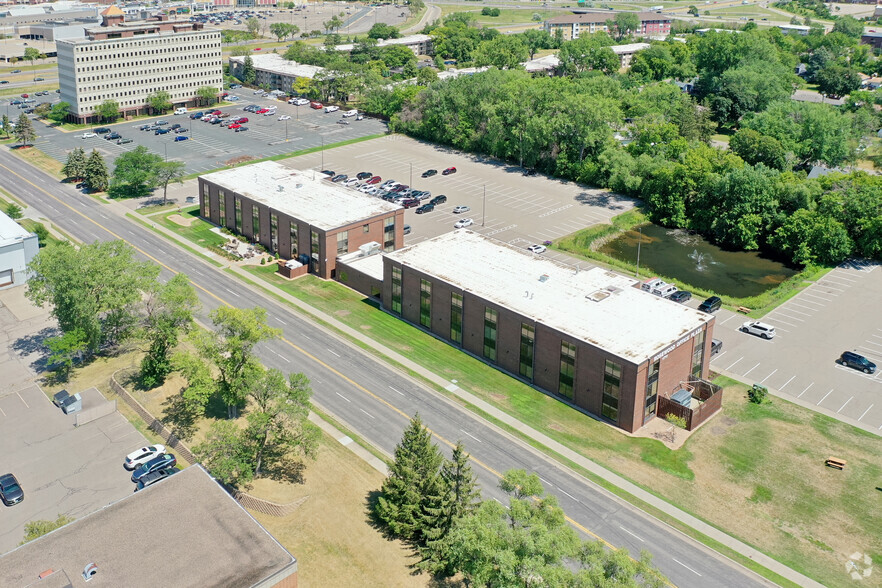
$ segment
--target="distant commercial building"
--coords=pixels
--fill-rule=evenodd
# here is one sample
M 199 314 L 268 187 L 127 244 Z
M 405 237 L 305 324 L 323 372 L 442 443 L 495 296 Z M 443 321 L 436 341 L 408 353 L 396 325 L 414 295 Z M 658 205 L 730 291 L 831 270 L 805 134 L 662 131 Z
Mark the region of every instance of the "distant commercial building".
M 403 246 L 404 211 L 401 207 L 335 184 L 312 172 L 292 170 L 276 162 L 268 161 L 199 176 L 200 215 L 211 222 L 234 231 L 264 246 L 275 255 L 308 266 L 308 271 L 323 278 L 336 278 L 336 256 L 358 251 L 361 246 L 374 243 L 387 252 Z
M 401 37 L 396 39 L 379 39 L 377 45 L 378 47 L 399 46 L 404 46 L 410 49 L 416 55 L 428 55 L 430 56 L 434 54 L 433 40 L 430 35 L 420 34 L 416 34 Z M 339 51 L 351 52 L 355 46 L 354 44 L 343 44 L 335 46 L 335 49 Z
M 29 276 L 27 266 L 39 250 L 38 237 L 26 230 L 0 210 L 0 290 L 14 286 L 24 284 Z
M 578 39 L 581 34 L 590 34 L 600 32 L 610 32 L 607 23 L 615 18 L 615 13 L 585 12 L 559 16 L 547 20 L 544 25 L 546 30 L 553 35 L 560 30 L 564 40 Z M 671 24 L 671 18 L 655 12 L 639 12 L 635 14 L 640 22 L 640 28 L 634 34 L 638 36 L 663 38 L 670 34 Z
M 190 467 L 0 556 L 0 574 L 5 588 L 92 586 L 137 587 L 170 586 L 222 586 L 226 588 L 297 588 L 298 560 L 289 552 L 198 464 Z
M 634 55 L 638 52 L 650 47 L 650 43 L 633 43 L 631 44 L 616 45 L 608 47 L 620 58 L 621 69 L 625 69 L 629 67 Z M 553 54 L 534 59 L 523 64 L 526 70 L 531 73 L 556 71 L 560 64 L 560 60 L 556 54 Z
M 707 382 L 714 317 L 641 290 L 635 280 L 600 268 L 580 271 L 466 230 L 459 230 L 383 255 L 382 304 L 387 310 L 516 377 L 631 433 L 658 415 L 687 413 L 692 429 L 719 409 L 721 398 L 718 388 Z
M 259 87 L 268 87 L 272 90 L 278 90 L 290 93 L 293 85 L 298 78 L 312 79 L 325 68 L 318 66 L 303 64 L 288 60 L 277 54 L 270 53 L 261 55 L 252 55 L 251 57 L 256 76 L 254 84 Z M 234 56 L 229 58 L 229 69 L 232 76 L 243 79 L 245 56 Z
M 157 92 L 166 91 L 174 105 L 182 106 L 196 103 L 196 91 L 202 87 L 212 87 L 220 94 L 223 86 L 223 75 L 220 30 L 204 29 L 202 23 L 169 21 L 167 15 L 161 15 L 152 20 L 126 23 L 124 13 L 114 5 L 102 12 L 103 21 L 101 27 L 86 29 L 86 38 L 57 40 L 60 99 L 71 104 L 71 117 L 80 122 L 97 121 L 96 110 L 106 100 L 116 101 L 125 116 L 148 113 L 147 97 Z
M 864 44 L 869 45 L 875 49 L 882 49 L 882 33 L 876 32 L 866 32 L 861 36 L 860 43 Z
M 802 25 L 780 24 L 776 25 L 778 29 L 787 34 L 795 33 L 801 36 L 807 36 L 811 30 L 809 26 Z

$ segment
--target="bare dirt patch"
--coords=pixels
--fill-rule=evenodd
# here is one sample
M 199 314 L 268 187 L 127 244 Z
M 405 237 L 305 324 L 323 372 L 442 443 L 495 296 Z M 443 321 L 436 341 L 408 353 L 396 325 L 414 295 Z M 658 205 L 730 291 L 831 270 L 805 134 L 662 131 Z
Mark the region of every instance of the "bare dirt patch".
M 179 214 L 172 214 L 167 216 L 168 220 L 169 220 L 181 226 L 185 227 L 189 227 L 196 219 L 196 217 L 191 216 L 188 218 L 183 216 Z
M 238 157 L 232 158 L 224 162 L 224 165 L 233 166 L 250 161 L 256 158 L 249 155 L 244 155 Z

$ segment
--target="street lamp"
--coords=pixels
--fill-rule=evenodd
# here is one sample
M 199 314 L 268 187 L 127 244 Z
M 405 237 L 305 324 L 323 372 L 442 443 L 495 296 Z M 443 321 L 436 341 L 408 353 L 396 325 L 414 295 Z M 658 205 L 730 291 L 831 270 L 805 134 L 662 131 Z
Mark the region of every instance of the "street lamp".
M 485 226 L 485 222 L 486 200 L 486 185 L 484 185 L 483 188 L 482 210 L 482 224 L 481 222 L 482 227 Z
M 288 119 L 286 119 L 285 122 L 285 133 L 286 137 L 285 141 L 288 142 Z
M 167 162 L 168 159 L 167 154 L 167 150 L 168 142 L 164 143 L 165 153 L 165 161 Z
M 413 182 L 412 175 L 413 172 L 412 167 L 412 163 L 410 163 L 410 186 L 413 186 Z
M 324 168 L 324 162 L 323 158 L 324 146 L 324 139 L 322 136 L 321 160 L 321 166 L 323 170 Z

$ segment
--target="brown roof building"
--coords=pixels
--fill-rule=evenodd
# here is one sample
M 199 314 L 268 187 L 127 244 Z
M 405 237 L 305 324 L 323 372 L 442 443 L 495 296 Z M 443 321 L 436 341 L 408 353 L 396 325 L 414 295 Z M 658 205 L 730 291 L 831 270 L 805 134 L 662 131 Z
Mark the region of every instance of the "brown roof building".
M 578 39 L 581 34 L 591 34 L 599 32 L 611 32 L 606 23 L 615 19 L 615 13 L 607 12 L 584 12 L 555 17 L 545 21 L 545 29 L 553 35 L 557 30 L 561 31 L 564 40 Z M 652 37 L 665 37 L 670 34 L 671 26 L 671 18 L 655 12 L 636 12 L 636 16 L 640 22 L 640 29 L 634 32 L 635 36 Z
M 222 586 L 226 588 L 297 588 L 297 560 L 283 547 L 199 465 L 194 465 L 168 478 L 26 544 L 0 557 L 0 584 L 6 588 L 38 586 L 42 588 L 100 588 L 104 587 L 153 588 L 160 586 L 191 587 Z M 86 584 L 83 572 L 95 569 L 95 573 Z

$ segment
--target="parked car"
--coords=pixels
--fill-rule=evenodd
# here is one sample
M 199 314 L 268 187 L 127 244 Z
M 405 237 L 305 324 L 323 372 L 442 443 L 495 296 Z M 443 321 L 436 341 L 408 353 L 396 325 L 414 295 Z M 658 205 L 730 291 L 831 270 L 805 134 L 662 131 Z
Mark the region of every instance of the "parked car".
M 159 120 L 154 123 L 154 124 L 162 126 L 170 124 L 168 123 L 170 122 L 163 120 Z
M 699 305 L 698 310 L 703 311 L 701 312 L 711 313 L 715 312 L 721 308 L 722 302 L 720 298 L 716 296 L 711 296 Z
M 542 245 L 535 244 L 528 247 L 527 246 L 528 251 L 530 251 L 535 254 L 540 254 L 544 253 L 547 249 L 546 246 Z
M 712 339 L 711 350 L 711 356 L 718 354 L 722 350 L 723 342 L 717 339 Z
M 423 178 L 428 178 L 433 176 L 437 174 L 437 170 L 433 169 L 430 169 L 426 171 L 420 176 Z
M 135 491 L 136 492 L 145 488 L 155 483 L 165 479 L 173 475 L 179 471 L 175 466 L 163 469 L 157 470 L 144 475 L 137 481 Z
M 455 167 L 449 167 L 442 171 L 442 175 L 449 175 L 457 172 L 457 168 Z
M 270 111 L 266 108 L 261 108 L 254 113 L 259 114 L 264 114 Z
M 667 298 L 676 293 L 678 289 L 675 285 L 662 282 L 660 285 L 652 290 L 652 294 L 663 298 Z
M 330 105 L 324 107 L 324 112 L 326 113 L 330 113 L 335 112 L 339 110 L 339 106 Z
M 109 140 L 116 140 L 121 138 L 120 134 L 116 132 L 113 132 L 106 135 L 105 135 L 104 139 Z
M 359 121 L 364 119 L 364 114 L 362 113 L 358 113 L 355 120 Z
M 532 169 L 528 169 L 523 172 L 522 175 L 528 177 L 536 176 L 538 173 L 536 170 Z
M 121 138 L 117 140 L 117 144 L 119 145 L 131 143 L 133 142 L 133 138 Z
M 190 116 L 191 119 L 201 119 L 205 114 L 205 113 L 201 111 L 199 112 L 191 113 Z
M 436 205 L 444 203 L 448 200 L 447 199 L 446 195 L 440 195 L 436 196 L 430 200 L 430 203 Z
M 406 199 L 400 202 L 402 206 L 406 209 L 413 208 L 419 206 L 420 202 L 418 199 Z
M 452 212 L 456 214 L 464 213 L 470 211 L 470 206 L 460 205 L 455 207 L 454 208 Z
M 328 176 L 324 179 L 331 179 L 337 175 L 334 171 L 325 169 L 319 172 L 319 173 Z
M 140 478 L 149 473 L 161 469 L 165 469 L 176 465 L 176 458 L 173 454 L 165 453 L 146 462 L 134 470 L 131 479 L 132 483 L 137 483 Z
M 343 117 L 348 118 L 357 116 L 359 114 L 357 109 L 354 109 L 347 111 L 342 114 Z
M 279 121 L 289 120 L 291 119 L 290 115 L 283 115 L 278 118 Z
M 239 127 L 235 129 L 235 132 L 243 132 L 248 131 L 248 127 L 246 126 L 237 126 Z
M 111 132 L 111 128 L 102 127 L 100 127 L 94 130 L 95 133 L 100 134 L 105 134 Z
M 853 352 L 845 351 L 836 362 L 844 366 L 863 371 L 864 373 L 871 374 L 875 372 L 877 365 L 870 361 L 865 357 Z
M 678 290 L 668 298 L 675 302 L 681 303 L 685 303 L 686 301 L 690 300 L 692 296 L 691 292 L 687 291 Z
M 356 176 L 357 179 L 362 180 L 366 179 L 371 178 L 373 174 L 370 172 L 359 172 Z
M 323 108 L 324 107 L 322 103 L 314 101 L 310 103 L 310 108 L 319 110 Z
M 169 129 L 161 128 L 157 128 L 154 132 L 155 135 L 159 135 L 166 134 L 170 133 L 172 131 Z
M 301 106 L 309 104 L 311 102 L 307 99 L 303 98 L 296 98 L 293 103 L 294 105 Z
M 250 120 L 246 117 L 240 117 L 235 121 L 240 124 L 248 123 L 249 121 Z
M 189 137 L 185 135 L 179 135 L 174 138 L 174 141 L 177 142 L 185 141 L 189 139 Z
M 23 490 L 15 477 L 12 473 L 8 473 L 0 476 L 0 498 L 7 507 L 22 502 L 24 497 Z
M 409 224 L 405 224 L 403 227 L 403 234 L 405 235 L 409 235 L 411 232 L 411 227 Z
M 97 137 L 97 134 L 93 132 L 85 132 L 84 134 L 83 132 L 82 138 L 85 139 L 90 138 Z
M 342 181 L 342 185 L 348 187 L 352 187 L 359 183 L 357 178 L 350 178 L 343 182 Z
M 458 229 L 468 227 L 474 224 L 473 219 L 469 218 L 463 218 L 454 223 L 454 228 Z
M 23 94 L 21 94 L 21 98 L 29 98 L 29 94 L 25 93 Z
M 125 459 L 124 467 L 129 470 L 133 470 L 141 465 L 154 458 L 165 453 L 165 446 L 157 444 L 151 446 L 143 447 L 128 454 Z
M 173 131 L 177 134 L 181 134 L 189 132 L 188 131 L 188 129 L 183 127 L 181 127 Z
M 416 214 L 422 214 L 430 212 L 434 210 L 434 205 L 429 203 L 430 204 L 424 204 L 416 209 Z
M 370 185 L 374 185 L 379 184 L 382 180 L 383 179 L 379 176 L 374 176 L 369 178 L 366 182 L 366 183 Z
M 175 130 L 179 128 L 181 128 L 182 125 L 178 123 L 177 123 L 170 125 L 170 129 Z
M 342 182 L 348 179 L 348 175 L 344 174 L 339 174 L 330 179 L 332 182 L 337 183 Z
M 775 330 L 773 326 L 759 321 L 748 321 L 743 323 L 740 329 L 743 332 L 755 335 L 765 339 L 772 339 L 775 335 Z
M 341 119 L 335 122 L 338 124 L 343 125 L 349 125 L 349 121 L 348 121 L 344 119 Z

